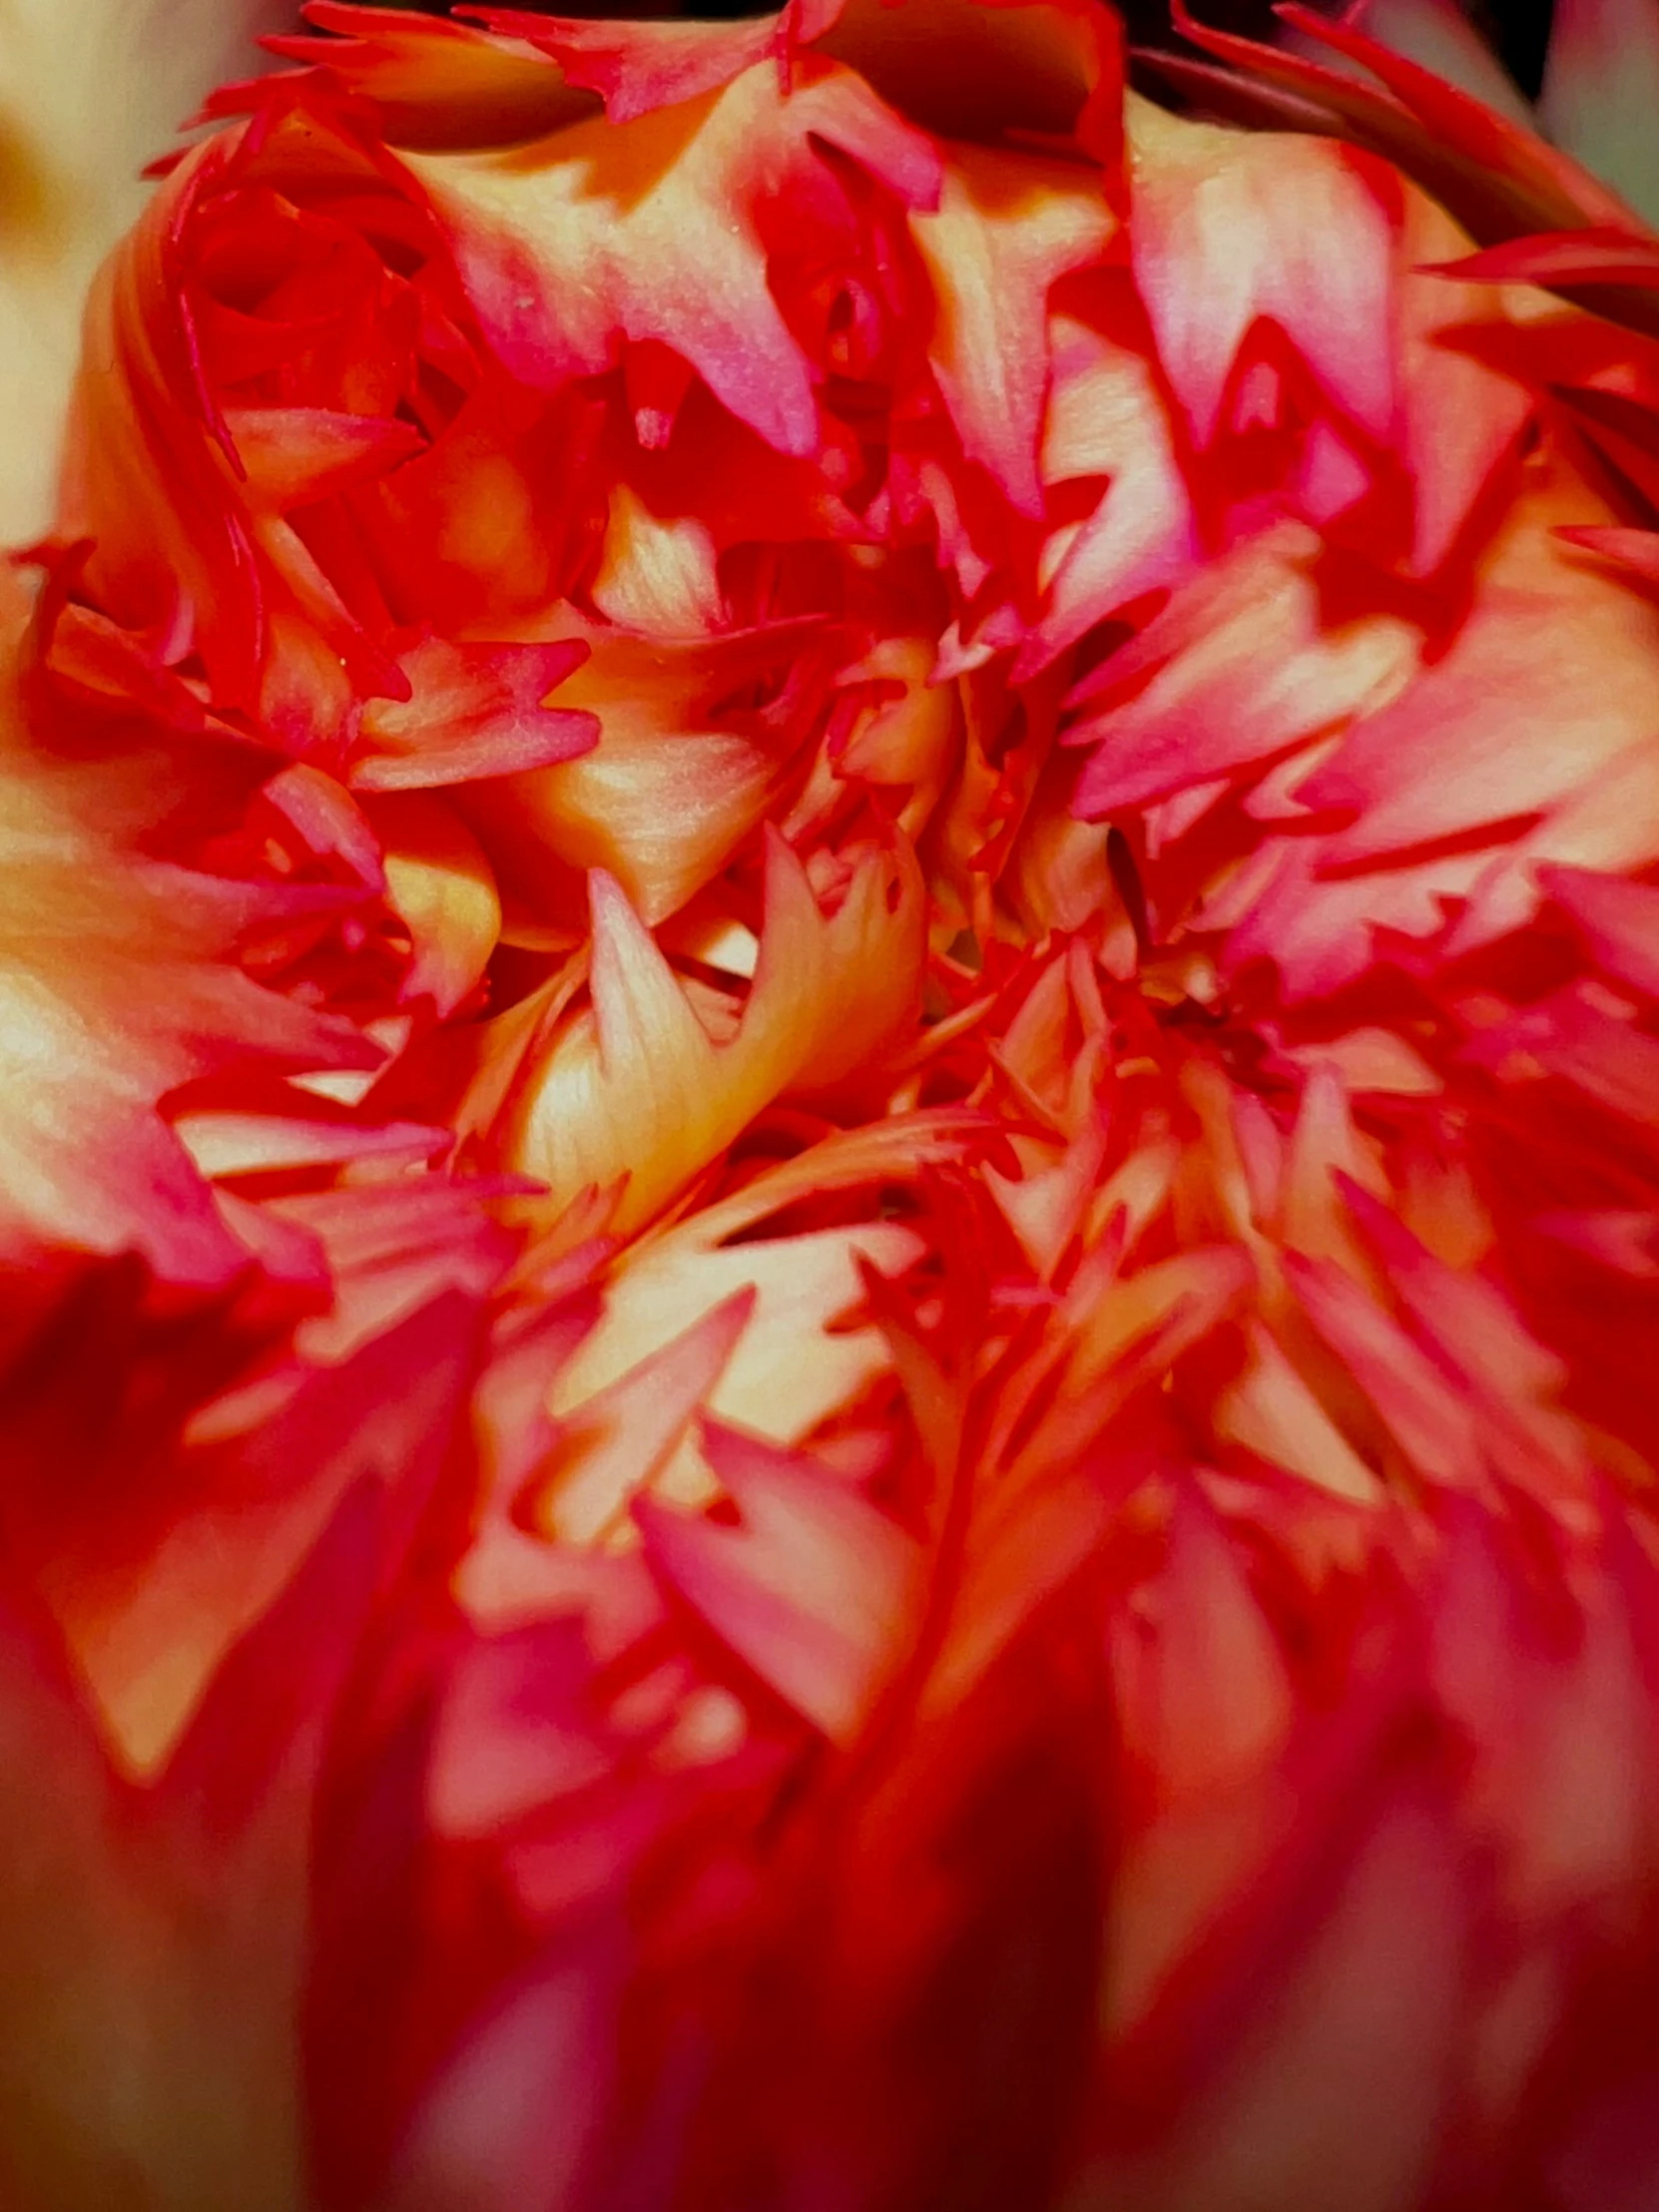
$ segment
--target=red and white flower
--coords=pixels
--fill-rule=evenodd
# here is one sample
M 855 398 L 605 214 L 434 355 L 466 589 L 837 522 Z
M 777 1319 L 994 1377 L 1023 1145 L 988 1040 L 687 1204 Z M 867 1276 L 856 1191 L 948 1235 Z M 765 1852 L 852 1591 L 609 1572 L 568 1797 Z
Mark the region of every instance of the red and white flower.
M 1 1730 L 39 1782 L 0 1801 L 10 1858 L 0 2168 L 21 2204 L 432 2208 L 1193 2209 L 1641 2205 L 1658 2183 L 1659 1702 L 1650 1352 L 1659 1318 L 1659 238 L 1572 159 L 1349 25 L 1298 19 L 1338 62 L 1186 28 L 1217 60 L 1159 63 L 1217 122 L 1126 91 L 1117 20 L 1094 5 L 797 4 L 765 22 L 438 21 L 317 0 L 280 73 L 229 89 L 95 281 L 39 597 L 13 614 L 0 835 L 25 904 L 0 924 L 8 1083 Z

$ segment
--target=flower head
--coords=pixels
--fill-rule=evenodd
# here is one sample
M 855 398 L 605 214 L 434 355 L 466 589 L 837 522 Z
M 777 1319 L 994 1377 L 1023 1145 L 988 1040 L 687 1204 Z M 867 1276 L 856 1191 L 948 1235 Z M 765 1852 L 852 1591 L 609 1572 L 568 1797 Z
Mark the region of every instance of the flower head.
M 1203 33 L 1246 76 L 1168 65 L 1255 131 L 1170 113 L 1125 88 L 1116 19 L 1091 5 L 795 5 L 766 22 L 435 21 L 318 0 L 280 75 L 228 89 L 97 279 L 0 812 L 76 959 L 14 961 L 43 1005 L 23 1121 L 60 1096 L 142 1170 L 94 1209 L 50 1150 L 28 1186 L 38 1274 L 0 1409 L 19 1653 L 0 1710 L 45 1747 L 97 1911 L 78 2034 L 108 2050 L 132 1985 L 166 2015 L 134 2117 L 77 2042 L 24 2037 L 35 2150 L 0 2143 L 43 2205 L 90 2203 L 122 2158 L 160 2205 L 207 2203 L 257 2139 L 274 2206 L 823 2208 L 1587 2206 L 1648 2186 L 1659 1822 L 1651 1512 L 1659 1063 L 1659 364 L 1651 232 L 1568 159 L 1342 24 L 1321 35 L 1381 81 Z M 246 1956 L 259 2032 L 224 2055 L 213 2148 L 177 2082 Z M 30 844 L 37 785 L 70 826 Z M 212 1264 L 160 1223 L 212 1223 Z M 89 1005 L 116 1033 L 90 1075 Z

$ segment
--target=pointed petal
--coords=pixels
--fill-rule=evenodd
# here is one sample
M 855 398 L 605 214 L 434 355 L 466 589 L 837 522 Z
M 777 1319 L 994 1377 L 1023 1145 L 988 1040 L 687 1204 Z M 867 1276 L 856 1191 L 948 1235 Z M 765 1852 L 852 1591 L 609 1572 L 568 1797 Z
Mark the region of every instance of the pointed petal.
M 508 1138 L 513 1163 L 543 1181 L 561 1204 L 591 1182 L 605 1188 L 627 1173 L 618 1226 L 641 1223 L 732 1143 L 760 1108 L 787 1091 L 811 1091 L 836 1083 L 877 1053 L 907 1014 L 917 989 L 923 945 L 920 882 L 906 848 L 869 847 L 858 854 L 834 914 L 827 918 L 799 860 L 774 830 L 769 834 L 765 908 L 754 985 L 723 1042 L 714 1042 L 680 980 L 615 883 L 597 870 L 589 880 L 593 916 L 592 1009 L 562 1027 L 528 1084 Z
M 413 694 L 407 703 L 374 700 L 362 716 L 362 735 L 374 749 L 357 760 L 348 781 L 359 791 L 392 791 L 446 785 L 538 769 L 589 752 L 599 739 L 598 722 L 588 713 L 547 707 L 547 698 L 587 656 L 579 640 L 554 645 L 460 644 L 433 637 L 402 658 L 401 666 Z
M 410 933 L 413 954 L 399 993 L 401 1001 L 428 994 L 439 1017 L 450 1015 L 474 990 L 499 939 L 501 910 L 493 874 L 481 847 L 454 811 L 426 794 L 384 795 L 374 807 L 374 823 L 385 847 L 384 860 L 388 902 Z
M 1517 506 L 1502 537 L 1483 562 L 1474 605 L 1450 648 L 1393 702 L 1362 720 L 1298 794 L 1309 806 L 1354 808 L 1357 819 L 1326 845 L 1327 865 L 1443 838 L 1496 819 L 1524 816 L 1562 797 L 1617 751 L 1652 736 L 1651 673 L 1659 646 L 1659 613 L 1639 594 L 1561 554 L 1548 527 L 1591 501 L 1565 479 Z
M 1204 783 L 1340 728 L 1376 700 L 1399 693 L 1415 659 L 1413 634 L 1396 618 L 1373 615 L 1332 630 L 1323 620 L 1312 570 L 1318 547 L 1313 533 L 1293 523 L 1251 539 L 1198 572 L 1133 642 L 1107 660 L 1079 697 L 1084 710 L 1065 732 L 1065 742 L 1096 747 L 1080 779 L 1074 809 L 1086 820 Z
M 1365 34 L 1468 95 L 1521 130 L 1533 129 L 1531 110 L 1457 0 L 1367 0 L 1362 17 Z M 1321 58 L 1318 46 L 1309 47 L 1310 58 Z
M 804 1454 L 788 1454 L 719 1424 L 705 1423 L 703 1442 L 712 1467 L 741 1510 L 742 1524 L 737 1531 L 642 1500 L 635 1507 L 652 1561 L 725 1641 L 786 1700 L 835 1742 L 849 1742 L 862 1726 L 881 1680 L 898 1659 L 921 1566 L 919 1547 L 878 1509 Z
M 45 1572 L 51 1600 L 95 1696 L 112 1744 L 127 1770 L 150 1776 L 172 1754 L 229 1649 L 264 1617 L 295 1573 L 353 1483 L 364 1474 L 417 1502 L 441 1465 L 470 1368 L 466 1303 L 451 1293 L 365 1349 L 338 1370 L 317 1373 L 262 1433 L 199 1461 L 190 1510 L 173 1499 L 134 1500 L 134 1525 L 69 1534 Z
M 1374 335 L 1389 321 L 1393 223 L 1377 179 L 1343 149 L 1318 141 L 1239 134 L 1173 117 L 1140 101 L 1129 110 L 1130 145 L 1137 177 L 1130 246 L 1136 281 L 1157 338 L 1159 357 L 1203 448 L 1215 434 L 1225 386 L 1243 337 L 1260 315 L 1279 322 L 1336 402 L 1377 434 L 1386 434 L 1394 406 L 1393 361 Z
M 1605 283 L 1659 286 L 1659 238 L 1602 227 L 1587 227 L 1581 230 L 1542 233 L 1512 240 L 1457 261 L 1434 265 L 1434 271 L 1467 281 L 1532 283 L 1564 289 L 1579 285 Z
M 937 193 L 937 156 L 844 70 L 816 73 L 782 102 L 775 70 L 756 66 L 719 91 L 623 125 L 577 124 L 528 152 L 410 157 L 445 219 L 471 299 L 500 361 L 532 386 L 547 389 L 611 366 L 620 340 L 660 340 L 693 364 L 718 399 L 782 453 L 809 454 L 819 443 L 819 417 L 808 362 L 780 312 L 768 280 L 764 222 L 769 208 L 802 165 L 817 165 L 813 135 L 867 166 L 905 200 L 925 203 Z
M 1344 1363 L 1416 1469 L 1426 1478 L 1454 1489 L 1468 1488 L 1478 1481 L 1482 1464 L 1474 1411 L 1466 1396 L 1353 1277 L 1332 1261 L 1310 1261 L 1290 1253 L 1285 1262 L 1291 1285 L 1320 1335 Z
M 706 1313 L 682 1335 L 658 1349 L 643 1351 L 627 1373 L 588 1396 L 579 1396 L 579 1371 L 560 1377 L 561 1420 L 549 1462 L 523 1506 L 543 1534 L 587 1545 L 614 1531 L 632 1504 L 663 1469 L 700 1409 L 711 1399 L 757 1306 L 755 1288 L 746 1286 Z
M 1167 413 L 1150 365 L 1138 353 L 1067 317 L 1052 320 L 1053 381 L 1044 428 L 1040 470 L 1051 493 L 1078 479 L 1110 479 L 1085 519 L 1058 528 L 1043 549 L 1038 579 L 1048 587 L 1048 605 L 1015 659 L 1016 681 L 1035 674 L 1092 627 L 1138 597 L 1177 581 L 1196 564 L 1198 550 L 1191 498 L 1175 452 Z
M 1545 891 L 1569 912 L 1588 941 L 1603 972 L 1659 1002 L 1659 885 L 1567 866 L 1551 866 L 1540 870 L 1540 882 Z
M 1049 377 L 1045 309 L 1050 286 L 1061 275 L 1097 263 L 1118 228 L 1098 185 L 1074 166 L 961 148 L 946 165 L 938 208 L 910 216 L 911 230 L 932 278 L 938 309 L 929 354 L 967 457 L 988 468 L 1017 512 L 1037 517 L 1044 507 L 1037 448 Z
M 1297 6 L 1281 13 L 1308 40 L 1354 62 L 1387 88 L 1382 91 L 1337 69 L 1197 23 L 1182 0 L 1172 0 L 1176 28 L 1204 50 L 1231 65 L 1236 74 L 1168 56 L 1146 56 L 1171 83 L 1188 83 L 1230 117 L 1346 138 L 1383 155 L 1416 181 L 1482 245 L 1529 232 L 1588 223 L 1626 223 L 1630 212 L 1586 170 L 1437 76 L 1359 32 Z M 1258 86 L 1265 98 L 1252 106 Z
M 342 88 L 373 101 L 390 142 L 400 146 L 484 146 L 519 142 L 592 112 L 592 98 L 568 87 L 546 58 L 523 42 L 449 19 L 416 16 L 388 7 L 350 5 L 341 0 L 310 0 L 303 16 L 324 35 L 285 35 L 268 40 L 269 51 L 307 68 L 324 72 Z M 258 101 L 258 87 L 231 83 L 209 101 L 204 114 L 214 118 L 244 113 Z
M 724 22 L 684 21 L 597 22 L 508 10 L 469 9 L 491 32 L 525 42 L 557 61 L 567 84 L 600 94 L 613 126 L 721 88 L 748 69 L 770 59 L 785 60 L 796 42 L 812 43 L 839 12 L 838 0 L 813 0 L 805 8 L 797 0 L 778 18 Z

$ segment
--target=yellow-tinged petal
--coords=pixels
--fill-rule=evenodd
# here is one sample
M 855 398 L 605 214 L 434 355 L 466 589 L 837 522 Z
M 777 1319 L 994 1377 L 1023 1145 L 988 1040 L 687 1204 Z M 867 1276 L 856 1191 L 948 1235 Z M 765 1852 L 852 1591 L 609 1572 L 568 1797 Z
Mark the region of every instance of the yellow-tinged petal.
M 966 455 L 989 469 L 1019 513 L 1040 516 L 1044 502 L 1037 451 L 1050 374 L 1045 313 L 1049 288 L 1060 276 L 1098 261 L 1118 228 L 1095 177 L 1085 168 L 1034 158 L 955 146 L 949 154 L 937 211 L 912 213 L 911 229 L 933 280 L 939 306 L 930 355 Z
M 1323 862 L 1348 864 L 1538 812 L 1574 796 L 1594 771 L 1654 737 L 1653 671 L 1659 660 L 1659 613 L 1649 596 L 1553 535 L 1558 526 L 1602 523 L 1610 513 L 1575 471 L 1542 463 L 1479 565 L 1473 605 L 1449 648 L 1392 699 L 1368 713 L 1298 795 L 1306 806 L 1353 808 L 1356 820 L 1326 844 Z
M 634 1499 L 662 1473 L 696 1414 L 709 1400 L 749 1323 L 756 1303 L 755 1289 L 746 1286 L 704 1313 L 687 1331 L 659 1348 L 643 1350 L 625 1375 L 577 1402 L 563 1421 L 553 1454 L 520 1513 L 543 1536 L 585 1545 L 617 1531 Z M 568 1376 L 560 1397 L 572 1396 Z
M 589 591 L 594 603 L 612 623 L 654 638 L 699 637 L 722 626 L 723 604 L 716 568 L 716 549 L 709 528 L 691 515 L 663 521 L 652 513 L 625 482 L 613 488 L 599 568 Z
M 526 381 L 551 383 L 612 365 L 618 337 L 661 339 L 691 362 L 723 403 L 782 452 L 805 454 L 817 446 L 820 419 L 808 362 L 769 288 L 763 224 L 767 208 L 796 163 L 818 161 L 808 142 L 813 134 L 891 181 L 904 197 L 926 202 L 937 190 L 938 162 L 929 142 L 886 110 L 857 78 L 834 65 L 814 61 L 804 66 L 788 101 L 781 100 L 776 64 L 755 65 L 721 88 L 618 125 L 596 119 L 509 152 L 407 157 L 453 229 L 465 282 L 498 350 Z
M 721 1303 L 751 1286 L 757 1295 L 753 1315 L 708 1397 L 706 1409 L 721 1419 L 784 1443 L 795 1443 L 856 1394 L 888 1362 L 885 1345 L 875 1328 L 830 1329 L 859 1302 L 862 1263 L 892 1276 L 924 1250 L 917 1233 L 900 1221 L 873 1220 L 847 1227 L 768 1237 L 765 1224 L 795 1204 L 840 1190 L 911 1182 L 926 1169 L 958 1159 L 980 1120 L 972 1115 L 922 1112 L 830 1138 L 747 1183 L 742 1190 L 630 1249 L 610 1280 L 602 1319 L 552 1382 L 553 1412 L 568 1415 Z
M 803 648 L 805 626 L 783 624 L 719 637 L 641 636 L 562 618 L 558 635 L 583 637 L 592 655 L 560 689 L 560 701 L 598 716 L 602 736 L 594 751 L 552 767 L 477 788 L 468 795 L 467 811 L 516 905 L 530 915 L 559 905 L 547 886 L 550 871 L 601 868 L 614 876 L 644 920 L 654 927 L 714 878 L 779 795 L 791 764 L 793 738 L 764 735 L 725 703 L 753 686 L 771 684 Z
M 24 718 L 20 592 L 0 570 L 0 1255 L 13 1262 L 54 1246 L 106 1253 L 136 1250 L 171 1281 L 227 1282 L 248 1260 L 157 1104 L 172 1089 L 240 1058 L 314 1068 L 374 1066 L 382 1055 L 358 1034 L 253 982 L 234 958 L 238 937 L 261 916 L 261 886 L 224 881 L 147 858 L 144 844 L 183 797 L 177 762 L 156 751 L 95 760 L 55 757 L 37 748 Z
M 1085 712 L 1067 734 L 1068 742 L 1099 741 L 1077 789 L 1077 810 L 1091 818 L 1199 786 L 1310 741 L 1400 695 L 1419 660 L 1419 635 L 1398 615 L 1368 611 L 1338 625 L 1327 623 L 1316 573 L 1321 544 L 1312 530 L 1288 520 L 1247 539 L 1191 576 L 1144 631 L 1103 664 L 1081 693 Z
M 434 795 L 412 792 L 381 795 L 370 803 L 370 815 L 381 837 L 388 901 L 410 933 L 413 957 L 402 986 L 403 999 L 429 994 L 439 1017 L 452 1013 L 478 983 L 499 937 L 502 913 L 493 875 L 482 848 L 453 809 Z
M 1052 490 L 1095 478 L 1106 479 L 1104 492 L 1088 515 L 1053 529 L 1044 544 L 1036 573 L 1048 596 L 1040 621 L 1022 646 L 1015 667 L 1021 673 L 1041 667 L 1097 623 L 1143 593 L 1175 582 L 1197 558 L 1197 542 L 1190 495 L 1176 454 L 1167 407 L 1157 389 L 1152 367 L 1140 353 L 1069 315 L 1050 317 L 1053 379 L 1043 433 L 1041 467 L 1044 483 Z
M 1380 1478 L 1354 1448 L 1270 1333 L 1254 1322 L 1247 1330 L 1248 1366 L 1218 1399 L 1215 1418 L 1217 1434 L 1339 1496 L 1367 1506 L 1382 1504 L 1384 1494 Z
M 789 1447 L 849 1406 L 892 1365 L 889 1342 L 874 1324 L 843 1325 L 864 1299 L 864 1270 L 895 1277 L 924 1253 L 924 1240 L 901 1222 L 875 1218 L 830 1229 L 769 1233 L 774 1220 L 805 1201 L 910 1183 L 926 1171 L 958 1160 L 983 1124 L 975 1114 L 914 1114 L 834 1136 L 755 1176 L 731 1196 L 622 1251 L 612 1267 L 597 1322 L 563 1343 L 546 1387 L 555 1440 L 525 1499 L 509 1470 L 491 1487 L 480 1531 L 457 1574 L 456 1594 L 474 1621 L 495 1631 L 582 1606 L 587 1583 L 570 1565 L 578 1551 L 626 1549 L 628 1507 L 647 1496 L 700 1505 L 718 1493 L 722 1480 L 691 1422 L 697 1413 Z
M 627 1175 L 616 1226 L 625 1231 L 649 1219 L 737 1138 L 762 1108 L 784 1094 L 823 1091 L 880 1052 L 915 1002 L 923 950 L 920 878 L 902 840 L 857 851 L 834 913 L 826 916 L 799 859 L 775 832 L 769 837 L 764 918 L 755 980 L 741 1011 L 722 1000 L 711 1009 L 730 1033 L 717 1043 L 684 986 L 614 880 L 596 870 L 589 881 L 592 916 L 591 1004 L 561 1025 L 525 1082 L 503 1141 L 510 1162 L 548 1186 L 556 1203 L 566 1203 L 588 1185 L 608 1186 Z

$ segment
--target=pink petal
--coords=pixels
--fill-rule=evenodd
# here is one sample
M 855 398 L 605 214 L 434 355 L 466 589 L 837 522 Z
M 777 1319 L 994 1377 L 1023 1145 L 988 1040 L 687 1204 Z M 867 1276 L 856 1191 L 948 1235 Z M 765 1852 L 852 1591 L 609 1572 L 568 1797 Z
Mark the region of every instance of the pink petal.
M 847 1743 L 859 1731 L 882 1679 L 901 1655 L 921 1565 L 917 1544 L 867 1500 L 805 1454 L 785 1452 L 735 1430 L 705 1421 L 705 1448 L 711 1464 L 740 1509 L 743 1523 L 735 1530 L 639 1499 L 634 1507 L 653 1562 L 679 1592 L 775 1691 L 834 1741 Z
M 1604 972 L 1659 1002 L 1659 885 L 1567 866 L 1551 866 L 1540 870 L 1540 887 L 1573 917 Z
M 1139 157 L 1130 244 L 1136 283 L 1155 331 L 1160 360 L 1190 418 L 1195 442 L 1205 447 L 1214 435 L 1230 370 L 1250 325 L 1267 315 L 1284 329 L 1335 402 L 1381 437 L 1390 425 L 1395 398 L 1391 350 L 1375 339 L 1391 319 L 1393 212 L 1383 174 L 1326 142 L 1232 134 L 1170 118 L 1143 104 L 1131 113 L 1131 138 Z
M 373 700 L 362 715 L 362 736 L 375 750 L 358 757 L 349 780 L 358 791 L 390 791 L 426 788 L 519 773 L 577 757 L 598 744 L 599 726 L 593 715 L 546 707 L 546 698 L 588 655 L 579 640 L 552 645 L 457 643 L 433 636 L 403 656 L 400 664 L 413 690 L 408 702 Z
M 1581 230 L 1542 233 L 1512 240 L 1456 261 L 1433 265 L 1433 273 L 1455 276 L 1461 280 L 1499 283 L 1528 282 L 1559 288 L 1602 283 L 1659 286 L 1659 239 L 1604 227 L 1588 227 Z

